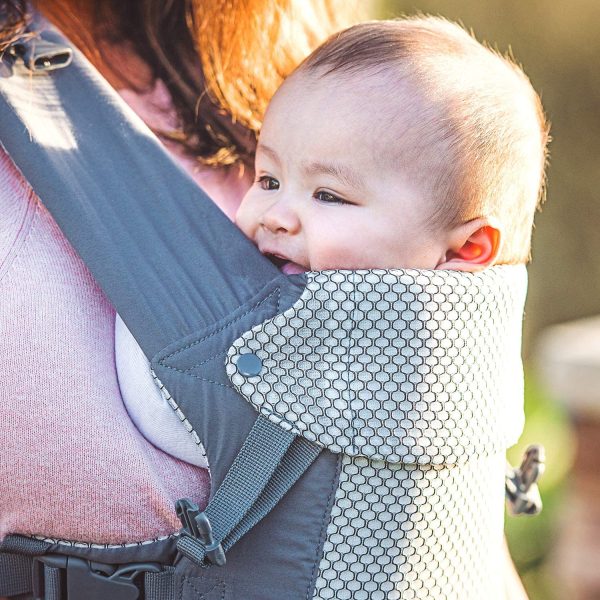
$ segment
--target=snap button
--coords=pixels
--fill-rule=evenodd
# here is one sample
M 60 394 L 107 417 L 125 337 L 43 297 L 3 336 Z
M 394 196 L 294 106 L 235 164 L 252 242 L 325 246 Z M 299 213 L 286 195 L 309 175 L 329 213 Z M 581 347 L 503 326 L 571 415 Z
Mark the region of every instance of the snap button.
M 255 376 L 259 374 L 262 368 L 262 362 L 259 357 L 252 353 L 247 353 L 239 356 L 237 363 L 237 368 L 241 375 L 246 376 L 246 377 Z

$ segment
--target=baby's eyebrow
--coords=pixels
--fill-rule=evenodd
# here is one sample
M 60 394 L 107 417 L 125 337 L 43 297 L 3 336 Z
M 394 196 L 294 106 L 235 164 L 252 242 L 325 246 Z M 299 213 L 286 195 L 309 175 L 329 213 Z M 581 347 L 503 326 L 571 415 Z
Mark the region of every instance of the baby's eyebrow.
M 275 150 L 274 150 L 270 147 L 260 143 L 257 145 L 257 149 L 256 152 L 258 153 L 259 151 L 263 153 L 268 155 L 272 160 L 278 164 L 281 164 L 280 161 L 279 157 Z
M 327 174 L 333 176 L 344 184 L 354 188 L 364 189 L 364 184 L 363 180 L 356 171 L 344 165 L 334 163 L 318 161 L 311 161 L 313 162 L 304 163 L 303 168 L 307 175 Z

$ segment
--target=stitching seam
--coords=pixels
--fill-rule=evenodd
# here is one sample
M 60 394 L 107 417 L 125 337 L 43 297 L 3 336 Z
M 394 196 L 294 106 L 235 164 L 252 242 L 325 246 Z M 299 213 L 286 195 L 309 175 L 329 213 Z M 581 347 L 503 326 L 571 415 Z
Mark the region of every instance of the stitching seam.
M 52 544 L 57 544 L 66 546 L 79 548 L 102 549 L 133 548 L 148 545 L 165 540 L 177 537 L 180 535 L 178 531 L 169 535 L 156 537 L 152 539 L 134 542 L 129 542 L 113 544 L 104 544 L 89 542 L 75 541 L 56 538 L 51 538 L 39 535 L 23 536 L 26 537 Z M 16 533 L 13 535 L 24 535 L 22 534 Z
M 187 372 L 192 370 L 205 364 L 216 358 L 222 357 L 227 355 L 228 351 L 226 350 L 212 356 L 202 361 L 183 370 L 183 372 Z
M 279 308 L 280 288 L 277 287 L 267 296 L 258 302 L 244 313 L 243 314 L 228 322 L 218 329 L 198 340 L 196 340 L 185 346 L 176 350 L 159 361 L 162 366 L 169 366 L 164 364 L 164 361 L 194 346 L 199 344 L 227 328 L 231 325 L 257 309 L 260 305 L 268 300 L 275 294 L 277 295 L 277 308 Z M 210 358 L 213 358 L 219 355 L 216 355 Z
M 184 588 L 185 584 L 189 585 L 196 594 L 198 594 L 198 600 L 206 600 L 208 594 L 214 591 L 215 589 L 220 588 L 221 592 L 220 600 L 225 600 L 226 596 L 227 589 L 225 581 L 220 580 L 204 593 L 199 590 L 196 586 L 192 580 L 193 579 L 197 581 L 199 578 L 195 577 L 185 576 L 182 581 L 180 589 L 179 598 L 181 600 L 183 600 L 183 596 Z
M 167 369 L 175 371 L 196 379 L 217 385 L 218 386 L 237 391 L 232 385 L 222 384 L 224 383 L 219 382 L 187 372 L 181 369 L 160 363 L 158 363 L 162 366 Z

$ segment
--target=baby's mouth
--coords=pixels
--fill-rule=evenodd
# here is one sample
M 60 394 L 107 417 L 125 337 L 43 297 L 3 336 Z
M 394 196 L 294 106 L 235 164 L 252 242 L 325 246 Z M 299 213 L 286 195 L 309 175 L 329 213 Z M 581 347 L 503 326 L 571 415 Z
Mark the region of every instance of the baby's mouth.
M 290 275 L 294 274 L 307 272 L 309 270 L 307 268 L 299 264 L 289 260 L 288 259 L 278 255 L 269 253 L 265 253 L 265 256 L 274 264 L 285 274 Z

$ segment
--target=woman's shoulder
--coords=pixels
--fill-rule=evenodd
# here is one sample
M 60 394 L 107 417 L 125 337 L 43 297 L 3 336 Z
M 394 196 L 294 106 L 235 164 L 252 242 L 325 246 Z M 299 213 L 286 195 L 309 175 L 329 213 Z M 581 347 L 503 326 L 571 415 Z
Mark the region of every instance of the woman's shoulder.
M 0 144 L 0 206 L 4 215 L 4 209 L 8 209 L 12 206 L 17 204 L 21 201 L 22 197 L 29 197 L 31 189 L 17 168 L 4 148 Z
M 16 278 L 21 280 L 26 272 L 29 287 L 35 287 L 34 282 L 38 281 L 40 286 L 50 285 L 48 264 L 55 269 L 56 283 L 64 284 L 68 287 L 74 288 L 78 285 L 91 285 L 88 281 L 93 281 L 85 266 L 35 192 L 5 151 L 0 145 L 0 283 L 5 284 L 8 279 L 16 286 Z
M 7 263 L 9 258 L 27 236 L 38 201 L 36 196 L 31 188 L 22 176 L 4 149 L 0 145 L 0 276 Z

